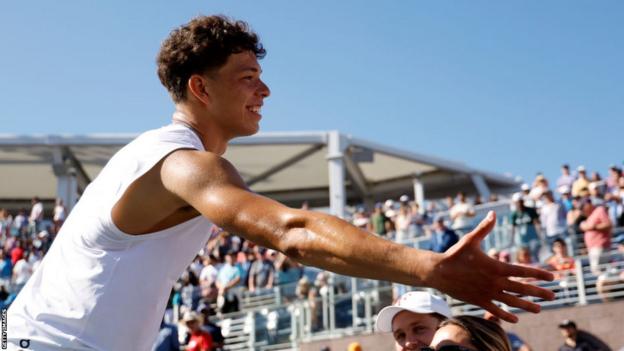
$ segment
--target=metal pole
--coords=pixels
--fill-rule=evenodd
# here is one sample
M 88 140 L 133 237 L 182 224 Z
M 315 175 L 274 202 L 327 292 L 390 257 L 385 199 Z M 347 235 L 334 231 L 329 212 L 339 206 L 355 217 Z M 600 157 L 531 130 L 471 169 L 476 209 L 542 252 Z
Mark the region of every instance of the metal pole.
M 326 158 L 328 161 L 329 181 L 330 199 L 330 208 L 331 214 L 343 218 L 345 217 L 345 207 L 346 203 L 345 188 L 345 175 L 344 152 L 346 147 L 346 143 L 338 131 L 332 131 L 328 133 L 328 152 Z
M 585 284 L 584 280 L 582 263 L 580 259 L 577 259 L 575 262 L 576 275 L 577 281 L 577 289 L 578 293 L 579 305 L 586 305 L 587 303 L 587 298 L 585 288 Z

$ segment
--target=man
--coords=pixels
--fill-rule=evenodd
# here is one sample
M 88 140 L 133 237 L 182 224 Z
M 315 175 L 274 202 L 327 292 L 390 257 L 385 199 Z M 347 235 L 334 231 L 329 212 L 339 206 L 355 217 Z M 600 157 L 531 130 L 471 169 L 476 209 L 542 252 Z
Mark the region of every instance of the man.
M 476 215 L 473 207 L 471 204 L 467 203 L 465 193 L 459 192 L 457 195 L 457 201 L 450 210 L 449 215 L 452 221 L 452 229 L 466 231 L 472 226 L 472 218 Z
M 455 231 L 447 227 L 444 223 L 444 217 L 438 217 L 434 222 L 431 235 L 431 250 L 435 252 L 442 253 L 447 251 L 453 245 L 458 242 L 459 238 Z
M 546 241 L 551 249 L 554 241 L 559 238 L 564 238 L 566 226 L 565 225 L 565 211 L 560 203 L 555 201 L 553 193 L 550 191 L 545 191 L 542 196 L 542 200 L 543 202 L 540 211 L 540 222 L 543 226 L 543 230 L 545 233 Z
M 236 293 L 236 287 L 241 281 L 240 271 L 235 264 L 235 259 L 236 253 L 230 250 L 225 256 L 225 260 L 218 273 L 217 277 L 216 286 L 218 290 L 218 296 L 217 301 L 222 313 L 226 313 L 238 311 L 238 303 L 239 305 L 238 297 Z
M 531 207 L 526 207 L 521 195 L 517 193 L 512 196 L 515 207 L 510 216 L 510 220 L 512 227 L 512 233 L 511 242 L 520 247 L 527 247 L 532 257 L 533 261 L 539 261 L 540 238 L 539 233 L 540 224 L 538 215 L 535 209 Z
M 580 228 L 584 233 L 584 239 L 588 252 L 589 261 L 591 270 L 594 275 L 600 275 L 600 270 L 599 265 L 601 262 L 601 257 L 604 252 L 609 249 L 611 245 L 612 228 L 612 224 L 604 206 L 595 206 L 590 199 L 583 199 L 581 205 L 581 211 L 587 219 L 580 223 Z
M 574 178 L 570 173 L 569 165 L 564 163 L 561 167 L 561 175 L 556 182 L 557 188 L 566 187 L 571 188 L 573 184 L 575 179 Z
M 43 219 L 44 211 L 43 204 L 39 198 L 35 196 L 31 201 L 32 205 L 31 212 L 29 218 L 29 228 L 30 234 L 36 234 L 40 228 Z
M 452 316 L 451 310 L 445 301 L 441 298 L 424 291 L 412 291 L 401 296 L 392 306 L 388 306 L 382 309 L 377 317 L 376 326 L 377 331 L 384 332 L 392 332 L 395 342 L 395 351 L 416 350 L 420 350 L 420 348 L 429 346 L 440 323 Z
M 534 295 L 548 300 L 555 296 L 548 290 L 511 281 L 511 275 L 550 280 L 553 276 L 545 271 L 495 262 L 480 251 L 480 241 L 493 227 L 496 219 L 493 211 L 476 229 L 443 255 L 406 247 L 374 236 L 330 215 L 287 207 L 250 191 L 234 167 L 222 157 L 231 139 L 258 132 L 263 102 L 271 93 L 260 77 L 261 69 L 258 60 L 266 54 L 256 34 L 250 31 L 246 23 L 219 16 L 202 16 L 174 30 L 163 43 L 157 60 L 159 78 L 171 94 L 176 108 L 171 125 L 144 133 L 120 150 L 87 188 L 65 222 L 42 264 L 8 311 L 8 339 L 12 346 L 27 338 L 39 350 L 82 349 L 127 350 L 148 350 L 155 339 L 172 285 L 208 240 L 213 224 L 259 245 L 277 250 L 304 264 L 358 277 L 387 280 L 404 284 L 429 286 L 462 300 L 485 308 L 509 321 L 517 321 L 515 316 L 495 306 L 492 300 L 500 300 L 511 306 L 538 313 L 540 307 L 515 295 Z
M 582 166 L 577 167 L 578 177 L 574 182 L 572 186 L 572 196 L 581 196 L 583 191 L 587 189 L 589 185 L 590 181 L 587 177 L 586 168 Z
M 611 349 L 601 340 L 595 336 L 587 332 L 577 329 L 575 322 L 568 320 L 563 320 L 558 326 L 561 332 L 561 335 L 565 338 L 564 343 L 559 349 L 559 351 L 611 351 Z
M 272 261 L 266 258 L 266 249 L 256 246 L 252 249 L 254 250 L 255 259 L 251 265 L 249 273 L 249 278 L 248 287 L 250 292 L 254 294 L 257 290 L 260 293 L 273 287 L 275 276 L 275 268 Z

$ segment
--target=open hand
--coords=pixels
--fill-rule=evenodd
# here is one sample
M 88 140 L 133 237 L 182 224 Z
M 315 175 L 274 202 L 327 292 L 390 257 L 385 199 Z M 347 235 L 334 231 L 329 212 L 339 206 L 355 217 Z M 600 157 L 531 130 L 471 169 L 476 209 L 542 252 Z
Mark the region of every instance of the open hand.
M 509 306 L 523 309 L 530 312 L 536 313 L 540 311 L 540 306 L 516 296 L 533 296 L 548 300 L 554 299 L 554 293 L 550 290 L 510 279 L 512 277 L 532 278 L 550 281 L 554 279 L 552 274 L 540 269 L 509 264 L 498 261 L 487 256 L 480 248 L 481 240 L 491 231 L 495 224 L 496 214 L 491 211 L 475 230 L 466 235 L 456 244 L 441 256 L 432 272 L 429 285 L 455 298 L 481 307 L 504 320 L 514 323 L 518 320 L 516 316 L 503 310 L 494 304 L 494 300 L 502 302 Z

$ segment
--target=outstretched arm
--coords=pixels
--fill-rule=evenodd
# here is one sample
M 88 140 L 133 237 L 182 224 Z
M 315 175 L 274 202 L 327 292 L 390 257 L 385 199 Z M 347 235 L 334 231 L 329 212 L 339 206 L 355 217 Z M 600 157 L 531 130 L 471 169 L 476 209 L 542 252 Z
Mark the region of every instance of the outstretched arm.
M 535 312 L 539 311 L 539 306 L 519 298 L 509 293 L 516 293 L 550 299 L 554 296 L 550 291 L 510 280 L 510 276 L 531 277 L 539 279 L 552 280 L 552 274 L 536 269 L 505 264 L 489 258 L 479 248 L 480 241 L 493 228 L 495 217 L 492 213 L 476 230 L 466 236 L 445 254 L 439 254 L 410 248 L 376 237 L 336 217 L 321 213 L 289 208 L 279 203 L 249 191 L 232 165 L 224 159 L 210 153 L 187 150 L 179 150 L 168 156 L 162 164 L 161 179 L 165 188 L 196 209 L 214 223 L 231 232 L 240 233 L 248 239 L 260 245 L 275 249 L 306 265 L 311 265 L 346 275 L 397 282 L 401 284 L 430 286 L 457 298 L 484 307 L 507 321 L 516 321 L 516 317 L 495 306 L 491 300 L 497 300 L 512 306 Z

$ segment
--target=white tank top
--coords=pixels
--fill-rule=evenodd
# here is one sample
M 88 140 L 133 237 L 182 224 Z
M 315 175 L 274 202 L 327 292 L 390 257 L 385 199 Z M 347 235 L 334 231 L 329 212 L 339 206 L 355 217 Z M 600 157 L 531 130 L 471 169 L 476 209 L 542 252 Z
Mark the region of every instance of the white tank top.
M 204 150 L 202 143 L 192 130 L 185 126 L 173 124 L 162 128 L 144 133 L 116 153 L 93 182 L 88 187 L 66 221 L 42 263 L 19 294 L 8 311 L 8 338 L 16 347 L 22 339 L 31 341 L 29 350 L 100 350 L 105 351 L 150 350 L 157 335 L 172 286 L 209 238 L 211 223 L 203 217 L 199 216 L 170 228 L 158 232 L 142 235 L 129 235 L 118 229 L 111 219 L 111 210 L 130 184 L 149 170 L 166 155 L 177 149 L 184 148 Z

